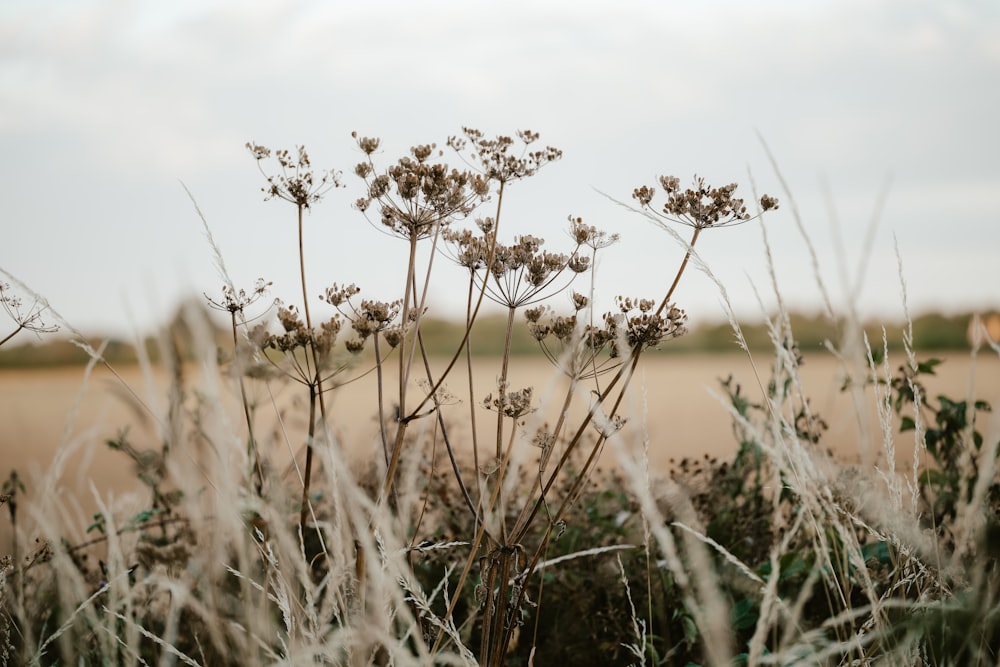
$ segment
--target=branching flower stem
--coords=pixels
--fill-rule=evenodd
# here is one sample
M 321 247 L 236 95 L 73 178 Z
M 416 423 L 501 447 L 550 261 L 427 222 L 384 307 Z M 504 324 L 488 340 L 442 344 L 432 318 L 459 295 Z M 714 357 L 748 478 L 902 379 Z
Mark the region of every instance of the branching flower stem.
M 600 393 L 567 446 L 534 503 L 526 507 L 516 522 L 512 535 L 514 542 L 519 541 L 523 537 L 544 502 L 544 498 L 555 482 L 559 473 L 563 468 L 602 404 L 606 401 L 617 384 L 624 379 L 623 385 L 609 418 L 613 418 L 623 398 L 625 391 L 637 365 L 643 347 L 637 345 L 631 349 L 629 360 L 619 368 L 608 384 Z M 658 316 L 666 309 L 688 265 L 691 254 L 700 234 L 701 229 L 695 228 L 689 247 L 657 312 Z M 592 454 L 568 495 L 572 496 L 583 482 L 590 464 L 595 457 Z M 562 507 L 553 520 L 557 521 L 562 512 Z M 603 440 L 599 439 L 595 451 Z
M 407 415 L 401 407 L 399 416 L 400 420 L 393 449 L 393 455 L 386 476 L 380 498 L 384 501 L 390 494 L 398 467 L 401 447 L 408 423 L 419 416 L 421 411 L 438 391 L 449 374 L 461 357 L 469 341 L 473 323 L 477 316 L 485 296 L 485 281 L 479 292 L 475 307 L 467 321 L 464 334 L 449 362 L 440 376 L 427 392 L 425 397 Z M 489 254 L 486 260 L 486 266 L 491 266 L 495 255 L 497 234 L 500 223 L 500 216 L 503 198 L 504 182 L 501 181 L 498 190 L 498 198 L 495 222 L 490 239 L 490 245 Z

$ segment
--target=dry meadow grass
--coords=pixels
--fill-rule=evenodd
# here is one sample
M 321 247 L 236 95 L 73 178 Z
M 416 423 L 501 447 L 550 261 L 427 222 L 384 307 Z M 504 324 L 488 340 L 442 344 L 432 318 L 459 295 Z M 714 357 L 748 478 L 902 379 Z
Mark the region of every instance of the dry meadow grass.
M 0 460 L 6 470 L 16 469 L 27 479 L 30 498 L 34 478 L 49 469 L 61 449 L 67 452 L 57 462 L 64 469 L 63 492 L 80 499 L 81 516 L 89 518 L 95 508 L 90 484 L 103 492 L 122 493 L 141 489 L 129 459 L 104 444 L 126 428 L 137 446 L 158 448 L 156 427 L 122 385 L 122 379 L 150 404 L 165 400 L 170 379 L 165 372 L 144 373 L 138 365 L 118 369 L 121 380 L 99 366 L 85 383 L 84 368 L 0 370 Z M 730 460 L 738 448 L 718 380 L 731 375 L 752 395 L 756 392 L 754 370 L 744 353 L 647 356 L 633 385 L 635 400 L 625 413 L 649 432 L 649 461 L 654 474 L 667 475 L 674 460 L 707 456 Z M 860 420 L 849 395 L 841 390 L 843 371 L 831 355 L 820 352 L 808 354 L 799 372 L 813 407 L 830 425 L 821 442 L 841 460 L 853 463 L 879 454 L 862 446 L 866 441 L 859 436 Z M 377 453 L 377 417 L 372 407 L 376 388 L 373 374 L 334 392 L 331 404 L 334 429 L 349 456 L 360 461 Z M 964 398 L 971 390 L 975 396 L 1000 405 L 1000 358 L 985 354 L 973 361 L 968 354 L 945 353 L 932 387 L 935 393 Z M 292 442 L 301 442 L 305 431 L 299 394 L 290 387 L 274 383 L 274 397 L 281 413 L 289 418 L 284 424 Z M 517 357 L 512 361 L 511 374 L 517 383 L 543 388 L 554 379 L 552 367 L 541 357 Z M 272 412 L 261 410 L 269 451 L 287 453 Z M 877 444 L 879 427 L 870 390 L 866 406 L 868 445 Z M 476 379 L 478 387 L 490 387 L 498 363 L 484 363 Z M 897 465 L 904 470 L 912 461 L 909 448 L 899 447 Z M 197 366 L 185 373 L 193 391 L 203 377 Z M 0 521 L 0 545 L 9 544 L 9 525 Z M 236 410 L 237 390 L 230 385 L 231 410 Z M 613 455 L 607 454 L 601 464 L 615 466 Z M 287 465 L 290 455 L 277 455 L 277 462 Z M 1000 432 L 1000 423 L 992 424 L 993 432 Z M 261 393 L 258 400 L 267 401 L 271 398 Z

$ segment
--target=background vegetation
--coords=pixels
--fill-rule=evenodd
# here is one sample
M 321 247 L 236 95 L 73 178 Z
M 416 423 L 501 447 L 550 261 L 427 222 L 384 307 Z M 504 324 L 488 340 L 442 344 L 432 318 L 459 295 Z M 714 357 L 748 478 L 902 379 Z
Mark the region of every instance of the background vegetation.
M 0 368 L 50 367 L 86 364 L 90 359 L 86 352 L 63 337 L 57 335 L 0 347 Z M 922 352 L 967 350 L 969 346 L 968 330 L 975 312 L 951 314 L 927 313 L 913 317 L 914 349 Z M 690 334 L 661 349 L 652 351 L 655 355 L 685 352 L 740 352 L 729 322 L 703 323 L 691 324 Z M 451 352 L 464 333 L 464 325 L 459 322 L 427 317 L 422 326 L 428 352 L 435 357 Z M 498 356 L 503 353 L 505 321 L 503 315 L 482 315 L 475 324 L 472 348 L 473 355 Z M 804 351 L 821 351 L 830 333 L 829 317 L 819 314 L 811 315 L 792 313 L 790 318 L 800 349 Z M 750 351 L 762 354 L 769 353 L 771 344 L 765 322 L 741 324 Z M 110 338 L 103 356 L 112 364 L 137 363 L 134 343 Z M 190 331 L 184 321 L 184 307 L 163 326 L 185 351 L 194 349 Z M 881 326 L 886 325 L 891 352 L 901 351 L 904 325 L 872 321 L 862 325 L 869 336 L 881 336 Z M 541 354 L 539 347 L 526 328 L 518 328 L 514 333 L 510 353 L 516 356 Z M 152 361 L 159 361 L 156 336 L 142 342 Z M 224 341 L 227 333 L 222 323 L 216 322 L 215 337 Z M 99 346 L 105 339 L 87 338 L 91 346 Z

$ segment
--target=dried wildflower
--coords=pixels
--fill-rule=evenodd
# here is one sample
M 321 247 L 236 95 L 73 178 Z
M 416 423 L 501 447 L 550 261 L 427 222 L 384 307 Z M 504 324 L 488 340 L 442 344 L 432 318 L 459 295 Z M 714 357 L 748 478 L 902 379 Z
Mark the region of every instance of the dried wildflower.
M 249 293 L 244 289 L 237 290 L 231 285 L 222 285 L 222 297 L 219 301 L 205 295 L 208 305 L 212 308 L 233 314 L 244 311 L 249 306 L 256 302 L 266 293 L 272 282 L 266 281 L 262 278 L 258 278 L 253 288 Z
M 530 308 L 526 309 L 524 314 L 526 319 L 529 323 L 536 323 L 544 313 L 546 309 L 544 306 L 537 306 L 539 307 Z
M 627 418 L 615 414 L 612 418 L 608 419 L 607 417 L 597 418 L 593 420 L 591 425 L 597 430 L 601 437 L 607 439 L 623 429 L 627 422 Z
M 546 310 L 533 322 L 529 320 L 529 332 L 539 343 L 541 349 L 550 362 L 562 370 L 566 375 L 578 379 L 597 376 L 617 368 L 620 362 L 614 334 L 606 329 L 580 323 L 577 316 L 578 310 L 572 315 L 558 317 L 550 310 Z M 580 295 L 574 295 L 574 298 L 586 299 Z
M 299 348 L 306 349 L 312 345 L 321 359 L 326 357 L 332 352 L 343 324 L 340 316 L 336 315 L 324 322 L 317 328 L 309 329 L 300 316 L 298 311 L 294 305 L 286 306 L 278 302 L 277 318 L 283 330 L 283 334 L 267 334 L 265 327 L 255 327 L 250 334 L 250 340 L 262 349 L 274 349 L 286 354 L 293 354 Z M 303 380 L 310 381 L 309 374 L 300 372 L 298 374 Z
M 479 172 L 488 180 L 504 183 L 529 177 L 533 175 L 543 166 L 562 157 L 562 151 L 551 146 L 535 151 L 529 150 L 529 146 L 538 140 L 539 134 L 529 130 L 517 131 L 516 135 L 521 144 L 520 151 L 514 151 L 515 142 L 511 137 L 502 135 L 488 140 L 481 131 L 463 126 L 464 137 L 453 136 L 449 138 L 447 144 L 469 162 L 475 164 Z
M 405 335 L 405 330 L 400 326 L 386 328 L 383 332 L 383 338 L 393 349 L 403 342 Z
M 401 158 L 383 173 L 378 173 L 370 155 L 379 147 L 379 140 L 365 137 L 359 138 L 354 134 L 360 148 L 367 155 L 367 160 L 357 165 L 354 173 L 367 184 L 367 195 L 356 200 L 356 207 L 365 214 L 375 203 L 378 207 L 380 223 L 401 237 L 421 239 L 432 235 L 437 228 L 450 224 L 454 219 L 468 216 L 488 194 L 488 184 L 484 178 L 468 171 L 460 171 L 431 160 L 436 150 L 436 144 L 418 145 L 410 148 L 410 155 Z
M 619 312 L 611 312 L 604 315 L 605 328 L 613 346 L 612 356 L 617 356 L 621 354 L 619 347 L 623 341 L 629 348 L 638 350 L 655 347 L 665 340 L 681 336 L 686 332 L 685 323 L 687 319 L 686 313 L 671 303 L 660 312 L 656 307 L 656 302 L 646 299 L 635 299 L 618 296 L 616 300 Z
M 483 407 L 489 410 L 499 412 L 512 419 L 517 419 L 536 410 L 532 405 L 533 387 L 527 387 L 519 391 L 505 392 L 505 386 L 500 386 L 495 398 L 492 393 L 487 395 L 483 402 Z
M 570 233 L 575 242 L 580 246 L 585 245 L 596 251 L 610 246 L 620 240 L 619 234 L 609 234 L 592 226 L 584 224 L 582 218 L 570 215 L 568 218 L 570 223 Z
M 363 137 L 358 137 L 357 132 L 352 132 L 352 137 L 356 139 L 359 147 L 366 155 L 370 155 L 378 150 L 381 141 L 377 138 Z
M 546 452 L 551 449 L 555 442 L 555 435 L 548 430 L 548 424 L 545 424 L 537 429 L 531 440 L 532 445 Z
M 297 146 L 294 155 L 289 151 L 284 149 L 273 152 L 281 172 L 275 174 L 267 174 L 262 165 L 263 161 L 270 158 L 272 154 L 271 149 L 249 142 L 245 146 L 258 163 L 258 167 L 269 184 L 262 188 L 267 200 L 276 198 L 284 200 L 303 208 L 308 208 L 314 203 L 318 202 L 329 190 L 340 186 L 340 174 L 333 170 L 318 172 L 313 170 L 308 154 L 304 146 Z
M 693 186 L 681 191 L 679 178 L 672 176 L 662 176 L 658 180 L 668 199 L 659 211 L 654 210 L 651 205 L 656 193 L 655 187 L 643 186 L 635 188 L 632 196 L 641 206 L 662 218 L 698 229 L 716 228 L 738 224 L 752 219 L 742 199 L 735 196 L 737 184 L 732 183 L 719 187 L 712 187 L 707 185 L 704 178 L 695 176 Z M 765 194 L 760 200 L 761 211 L 767 211 L 778 207 L 777 199 Z
M 58 326 L 45 324 L 41 317 L 48 307 L 46 303 L 37 301 L 25 310 L 23 306 L 23 301 L 18 297 L 12 294 L 10 285 L 5 282 L 0 282 L 0 304 L 17 326 L 14 331 L 10 333 L 0 340 L 1 346 L 22 330 L 32 331 L 36 334 L 58 332 Z
M 473 277 L 481 286 L 485 281 L 485 294 L 492 300 L 511 309 L 541 301 L 552 293 L 565 288 L 572 280 L 572 276 L 562 284 L 556 284 L 560 276 L 566 271 L 576 275 L 590 269 L 590 259 L 579 254 L 579 244 L 570 255 L 542 250 L 545 240 L 531 235 L 516 237 L 512 245 L 499 244 L 487 233 L 477 235 L 465 229 L 459 232 L 448 230 L 443 237 L 456 248 L 453 255 L 458 264 L 469 269 Z
M 353 284 L 345 286 L 334 284 L 321 295 L 320 299 L 336 307 L 349 322 L 356 336 L 355 340 L 346 342 L 349 352 L 357 353 L 362 350 L 366 340 L 375 335 L 381 334 L 383 339 L 393 348 L 399 345 L 405 338 L 407 324 L 398 322 L 402 307 L 401 300 L 386 302 L 371 300 L 364 300 L 356 307 L 351 301 L 352 297 L 360 293 L 360 288 Z
M 355 332 L 363 339 L 389 329 L 395 319 L 399 316 L 402 305 L 401 301 L 386 302 L 369 300 L 363 300 L 359 308 L 354 311 L 354 316 L 351 320 L 351 325 Z
M 326 289 L 324 294 L 320 295 L 320 299 L 335 307 L 339 308 L 344 302 L 349 300 L 353 296 L 361 292 L 360 288 L 353 284 L 342 286 L 335 283 L 330 287 Z

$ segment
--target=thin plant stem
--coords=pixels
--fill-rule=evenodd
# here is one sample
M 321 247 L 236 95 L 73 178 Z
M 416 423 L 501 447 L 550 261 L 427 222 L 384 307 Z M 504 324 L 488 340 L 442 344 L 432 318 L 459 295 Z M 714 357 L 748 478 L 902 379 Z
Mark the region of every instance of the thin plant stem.
M 610 381 L 607 387 L 599 393 L 566 448 L 529 511 L 527 505 L 516 521 L 513 536 L 515 542 L 521 539 L 541 507 L 543 500 L 592 420 L 603 403 L 609 396 L 612 390 L 625 375 L 627 367 L 635 368 L 642 349 L 636 345 L 631 351 L 629 361 L 622 365 Z M 701 229 L 695 228 L 689 247 L 667 292 L 656 314 L 660 315 L 666 308 L 688 264 L 693 248 L 699 237 Z M 627 374 L 631 377 L 631 371 Z M 613 413 L 608 417 L 614 417 Z
M 375 357 L 375 363 L 378 410 L 380 436 L 385 463 L 388 469 L 390 456 L 388 440 L 388 436 L 385 425 L 384 392 L 382 360 L 378 333 L 376 332 L 373 337 L 373 346 Z
M 257 495 L 261 496 L 263 488 L 263 472 L 255 439 L 252 419 L 249 406 L 242 367 L 239 367 L 237 374 L 242 406 L 248 429 L 248 455 L 252 460 L 256 478 L 255 489 Z M 234 346 L 234 354 L 239 361 L 238 339 L 237 333 L 236 310 L 230 311 Z
M 0 347 L 7 342 L 15 336 L 21 331 L 25 328 L 23 324 L 17 327 L 13 332 L 9 334 L 0 341 Z
M 476 560 L 475 556 L 486 534 L 485 521 L 480 524 L 473 542 L 470 547 L 470 553 L 463 570 L 455 586 L 455 590 L 445 616 L 441 619 L 443 623 L 450 619 L 461 597 L 463 586 L 471 570 L 473 564 Z M 511 437 L 497 472 L 498 480 L 503 479 L 512 451 L 515 439 Z M 492 512 L 498 501 L 501 491 L 502 484 L 496 483 L 485 514 Z M 443 625 L 437 636 L 432 653 L 436 653 L 444 636 Z
M 303 475 L 303 487 L 300 511 L 300 528 L 303 540 L 305 537 L 305 529 L 309 513 L 309 494 L 311 479 L 314 445 L 316 417 L 317 394 L 315 384 L 309 384 L 309 415 L 306 454 L 306 460 Z
M 507 391 L 507 384 L 509 368 L 510 348 L 511 344 L 515 311 L 515 307 L 509 307 L 506 326 L 501 369 L 498 384 L 498 390 L 501 407 L 498 410 L 496 441 L 496 455 L 498 459 L 501 455 L 502 451 L 503 431 L 503 406 Z
M 419 415 L 420 411 L 437 392 L 457 362 L 461 357 L 471 335 L 471 328 L 477 316 L 485 295 L 485 280 L 479 294 L 472 316 L 467 323 L 463 337 L 449 362 L 440 376 L 417 406 L 407 415 L 401 410 L 399 415 L 400 423 L 393 448 L 393 453 L 380 496 L 380 503 L 387 497 L 394 483 L 395 475 L 399 460 L 401 444 L 408 424 Z M 497 213 L 492 234 L 489 253 L 486 259 L 486 265 L 491 266 L 495 255 L 497 234 L 499 227 L 499 217 L 503 196 L 503 182 L 501 182 L 498 197 Z

